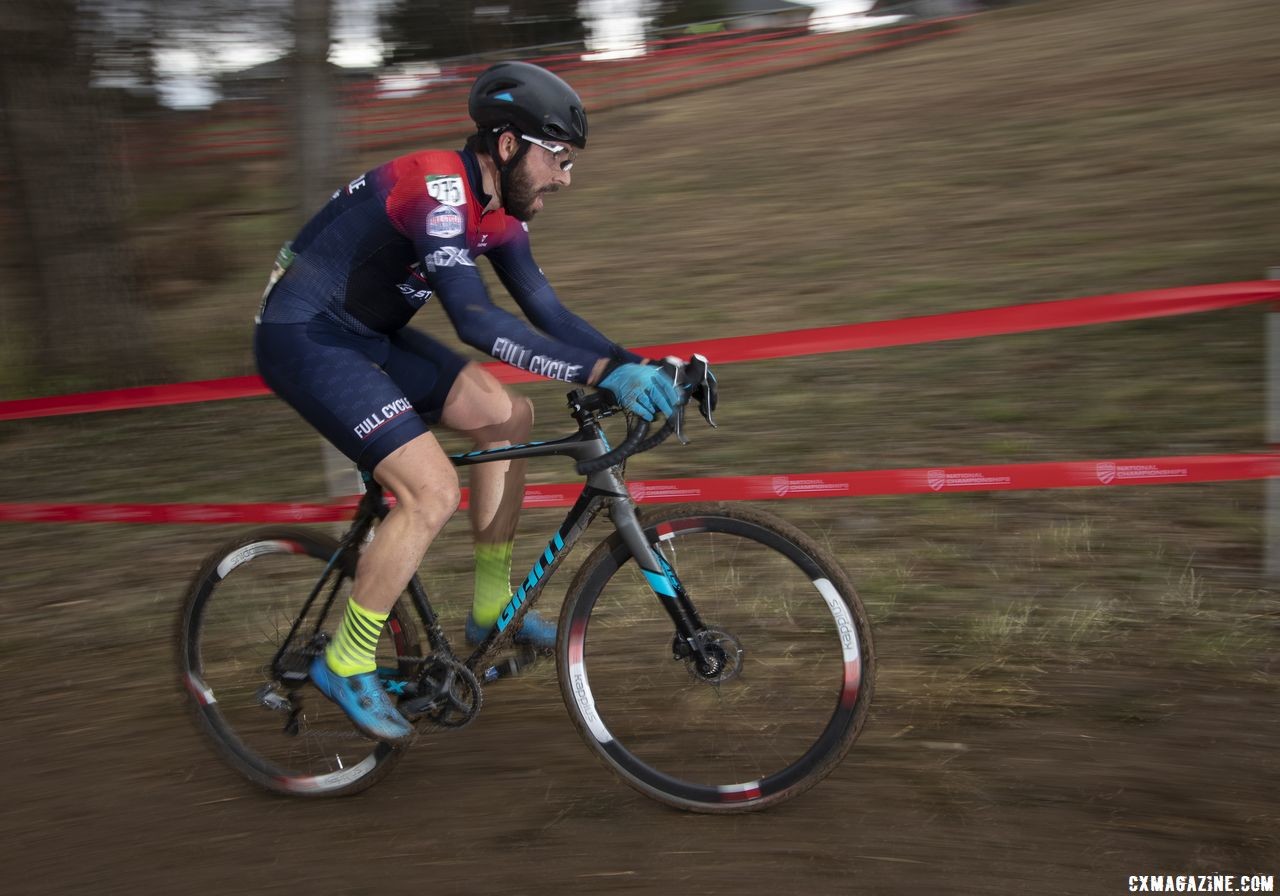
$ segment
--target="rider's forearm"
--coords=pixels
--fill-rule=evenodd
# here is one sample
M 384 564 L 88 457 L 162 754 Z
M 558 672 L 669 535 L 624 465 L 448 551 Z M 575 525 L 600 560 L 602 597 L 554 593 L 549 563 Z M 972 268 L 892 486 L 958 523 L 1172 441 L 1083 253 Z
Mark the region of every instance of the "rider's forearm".
M 604 377 L 612 362 L 611 358 L 601 358 L 593 367 L 590 375 L 586 384 L 594 386 Z
M 551 287 L 547 285 L 532 296 L 517 300 L 535 326 L 555 339 L 585 348 L 623 363 L 639 363 L 644 359 L 610 339 L 592 325 L 560 303 Z
M 441 294 L 442 302 L 459 336 L 465 343 L 510 365 L 550 379 L 588 384 L 600 359 L 599 353 L 553 339 L 532 329 L 518 318 L 485 300 L 451 301 Z

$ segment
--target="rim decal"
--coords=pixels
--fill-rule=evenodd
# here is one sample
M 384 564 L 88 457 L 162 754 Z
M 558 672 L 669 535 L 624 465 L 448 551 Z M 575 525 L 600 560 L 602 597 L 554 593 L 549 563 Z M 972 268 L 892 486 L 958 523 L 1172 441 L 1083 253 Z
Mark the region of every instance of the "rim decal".
M 834 618 L 841 637 L 843 658 L 847 664 L 859 662 L 860 654 L 857 632 L 850 614 L 834 585 L 827 578 L 813 579 L 813 584 L 822 596 Z M 846 682 L 848 677 L 846 672 Z
M 742 784 L 721 786 L 717 788 L 722 800 L 726 802 L 738 802 L 757 798 L 761 796 L 761 782 L 758 780 Z
M 689 518 L 662 522 L 655 527 L 655 531 L 660 541 L 667 541 L 682 533 L 686 533 L 704 531 L 706 527 L 705 522 L 702 518 Z
M 586 625 L 585 620 L 576 620 L 571 626 L 569 642 L 569 679 L 574 700 L 584 721 L 594 738 L 601 744 L 608 744 L 614 740 L 596 711 L 594 698 L 589 685 L 583 662 L 584 656 L 584 640 Z
M 856 702 L 860 690 L 861 676 L 861 664 L 856 661 L 846 661 L 844 668 L 844 678 L 840 703 L 843 708 L 851 708 Z
M 202 706 L 208 706 L 217 702 L 212 690 L 200 679 L 193 673 L 188 673 L 186 681 L 187 688 Z
M 376 751 L 367 756 L 359 763 L 349 768 L 317 776 L 299 777 L 281 777 L 277 779 L 279 783 L 289 790 L 301 793 L 315 792 L 337 788 L 353 782 L 372 770 L 379 758 Z
M 278 553 L 301 553 L 302 549 L 296 542 L 273 540 L 269 541 L 258 542 L 243 546 L 230 554 L 219 563 L 216 572 L 219 579 L 223 578 L 237 567 L 260 555 Z

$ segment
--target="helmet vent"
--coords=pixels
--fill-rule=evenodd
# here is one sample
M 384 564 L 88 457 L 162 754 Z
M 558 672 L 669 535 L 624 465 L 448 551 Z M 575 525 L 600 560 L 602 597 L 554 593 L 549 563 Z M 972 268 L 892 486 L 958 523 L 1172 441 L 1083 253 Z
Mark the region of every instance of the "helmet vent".
M 551 71 L 529 63 L 510 61 L 495 64 L 480 74 L 472 86 L 468 103 L 470 115 L 480 129 L 513 128 L 520 132 L 586 148 L 587 117 L 580 98 L 569 85 Z
M 521 86 L 521 82 L 508 78 L 504 78 L 496 80 L 488 86 L 489 96 L 495 96 L 497 92 L 508 92 Z

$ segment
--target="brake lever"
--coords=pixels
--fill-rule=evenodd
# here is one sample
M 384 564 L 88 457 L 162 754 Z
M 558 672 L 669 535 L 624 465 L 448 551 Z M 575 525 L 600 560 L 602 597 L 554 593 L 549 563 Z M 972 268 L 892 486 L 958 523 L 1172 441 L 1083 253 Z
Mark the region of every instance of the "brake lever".
M 687 373 L 691 369 L 694 373 L 695 385 L 692 391 L 692 396 L 698 401 L 700 413 L 712 428 L 718 427 L 712 416 L 715 406 L 715 402 L 711 384 L 712 377 L 709 363 L 703 355 L 695 353 L 692 357 L 690 364 L 685 368 Z
M 673 433 L 682 445 L 686 445 L 691 442 L 684 434 L 684 420 L 687 404 L 681 404 L 678 408 L 674 410 L 673 415 L 669 418 L 673 425 Z
M 717 424 L 713 420 L 709 402 L 704 389 L 697 394 L 699 410 L 701 414 L 709 425 L 713 428 L 717 428 Z
M 688 396 L 670 416 L 674 434 L 683 446 L 691 442 L 684 434 L 685 412 L 690 399 L 696 399 L 702 416 L 712 428 L 717 428 L 712 416 L 715 404 L 712 392 L 709 363 L 705 357 L 695 353 L 687 364 L 677 357 L 664 358 L 663 366 L 671 372 L 673 384 L 678 391 L 686 391 Z

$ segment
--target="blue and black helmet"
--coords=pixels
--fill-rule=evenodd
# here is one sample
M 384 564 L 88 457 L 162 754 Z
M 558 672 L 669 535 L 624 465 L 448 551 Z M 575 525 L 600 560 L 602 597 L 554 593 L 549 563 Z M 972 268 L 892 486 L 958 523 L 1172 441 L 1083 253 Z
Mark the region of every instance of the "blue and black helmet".
M 480 74 L 472 86 L 469 99 L 469 114 L 481 131 L 510 127 L 521 133 L 541 139 L 585 148 L 587 136 L 587 118 L 580 97 L 564 80 L 546 69 L 530 63 L 512 61 L 497 63 Z

